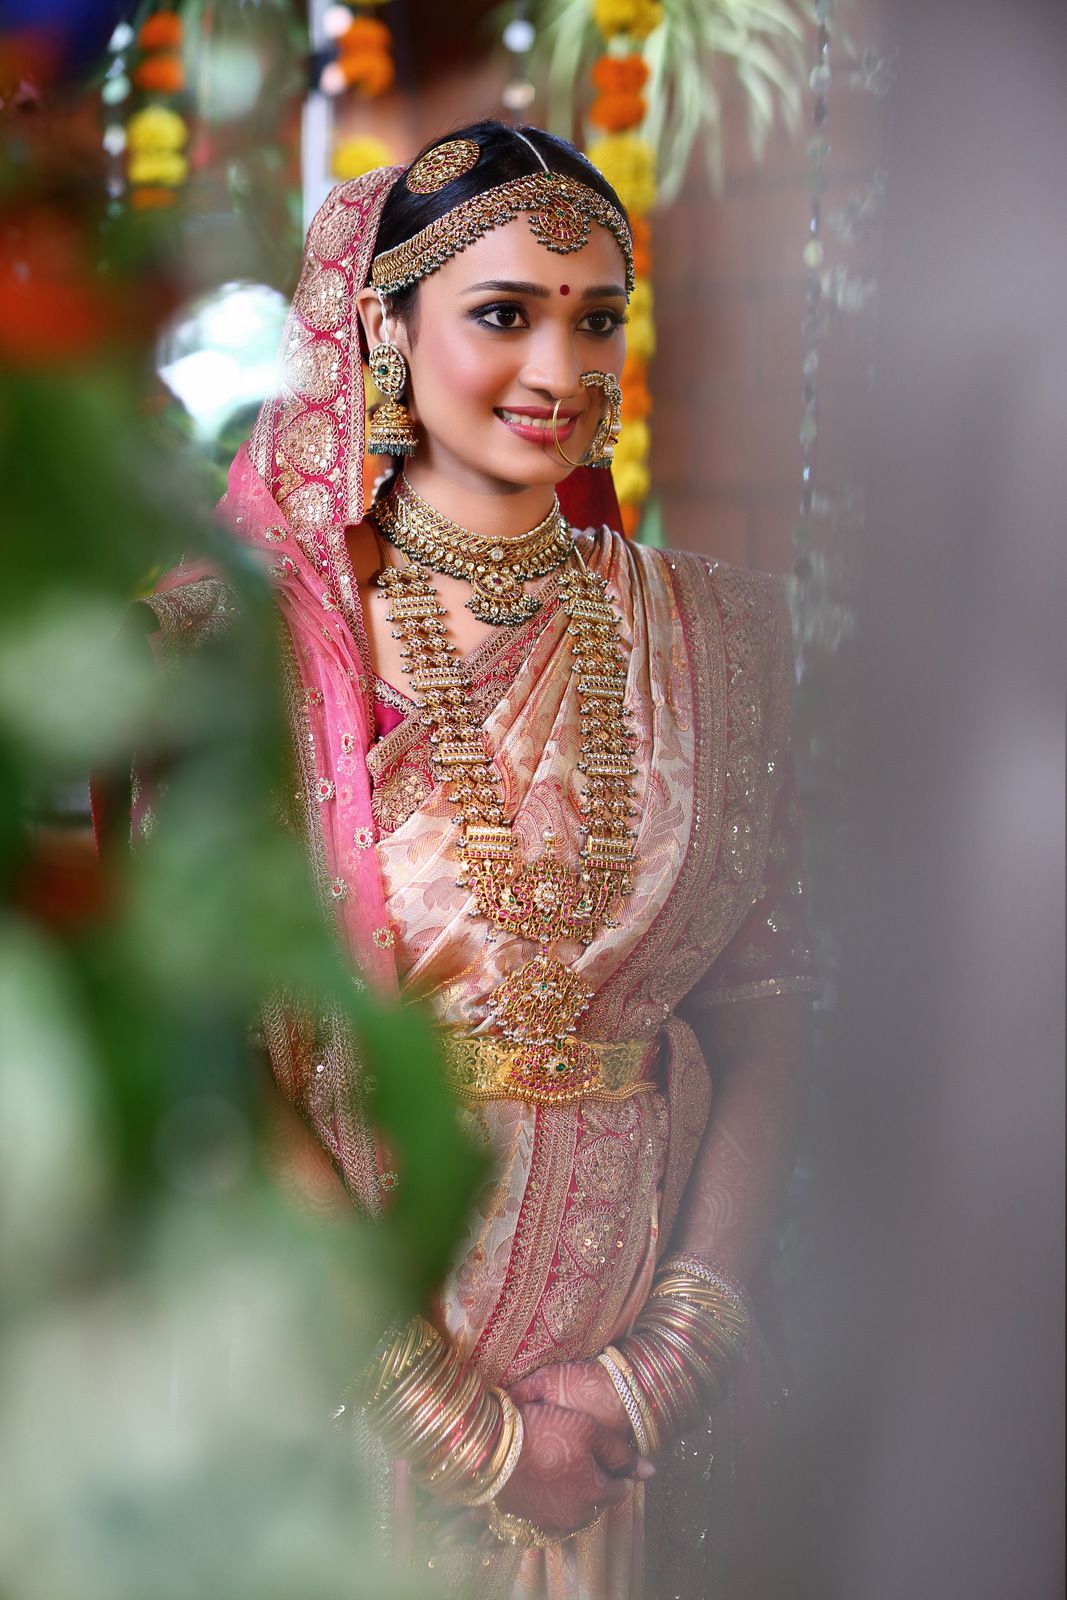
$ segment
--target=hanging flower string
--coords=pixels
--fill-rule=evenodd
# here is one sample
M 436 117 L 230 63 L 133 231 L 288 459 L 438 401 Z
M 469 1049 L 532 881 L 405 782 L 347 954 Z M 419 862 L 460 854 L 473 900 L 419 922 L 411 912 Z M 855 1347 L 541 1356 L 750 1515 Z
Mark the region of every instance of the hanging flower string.
M 662 0 L 592 0 L 593 20 L 607 43 L 607 51 L 596 60 L 591 73 L 594 96 L 588 112 L 588 123 L 604 132 L 588 146 L 588 155 L 616 190 L 629 215 L 633 229 L 636 285 L 630 302 L 626 361 L 621 378 L 624 422 L 614 457 L 613 474 L 622 512 L 625 534 L 635 536 L 650 485 L 649 461 L 651 401 L 647 383 L 647 369 L 655 349 L 651 279 L 651 227 L 647 217 L 657 198 L 655 151 L 636 131 L 648 111 L 644 91 L 649 74 L 646 61 L 632 46 L 644 40 L 663 20 Z
M 126 129 L 127 169 L 131 205 L 140 209 L 170 205 L 188 175 L 188 162 L 185 152 L 189 133 L 187 121 L 171 102 L 185 89 L 185 74 L 182 56 L 183 31 L 182 18 L 172 11 L 160 10 L 148 16 L 139 31 L 136 42 L 142 56 L 133 73 L 133 83 L 146 96 L 146 103 L 129 118 Z

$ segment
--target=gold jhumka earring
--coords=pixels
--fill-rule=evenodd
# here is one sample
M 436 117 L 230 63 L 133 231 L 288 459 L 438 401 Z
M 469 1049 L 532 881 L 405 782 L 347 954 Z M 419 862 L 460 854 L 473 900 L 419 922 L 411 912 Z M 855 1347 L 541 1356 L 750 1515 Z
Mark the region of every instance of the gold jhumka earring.
M 621 430 L 621 414 L 622 394 L 618 378 L 613 374 L 592 370 L 582 373 L 579 381 L 582 388 L 602 388 L 604 399 L 604 411 L 585 457 L 578 462 L 568 457 L 561 447 L 558 436 L 558 413 L 563 398 L 557 399 L 552 413 L 551 424 L 554 445 L 561 458 L 571 467 L 586 466 L 603 469 L 611 467 L 615 447 Z
M 374 382 L 385 398 L 374 412 L 366 448 L 371 455 L 414 456 L 418 442 L 411 416 L 402 399 L 409 378 L 407 366 L 402 353 L 390 339 L 384 295 L 379 290 L 379 300 L 381 305 L 383 338 L 369 353 L 369 369 Z

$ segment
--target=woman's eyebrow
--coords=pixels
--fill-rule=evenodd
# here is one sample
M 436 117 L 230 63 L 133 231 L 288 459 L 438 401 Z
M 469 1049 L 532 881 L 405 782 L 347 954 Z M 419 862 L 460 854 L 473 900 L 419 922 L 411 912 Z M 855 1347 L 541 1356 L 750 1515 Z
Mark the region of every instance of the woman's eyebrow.
M 488 280 L 466 287 L 461 293 L 483 292 L 487 291 L 526 295 L 542 299 L 548 299 L 553 291 L 543 284 L 525 281 L 505 280 Z M 625 298 L 625 289 L 619 284 L 603 284 L 590 287 L 581 294 L 580 299 L 585 300 L 609 297 Z

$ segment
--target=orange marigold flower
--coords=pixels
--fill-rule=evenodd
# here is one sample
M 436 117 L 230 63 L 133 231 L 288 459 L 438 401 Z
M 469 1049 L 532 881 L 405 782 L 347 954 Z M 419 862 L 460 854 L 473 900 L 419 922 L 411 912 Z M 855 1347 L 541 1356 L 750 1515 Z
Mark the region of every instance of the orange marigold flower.
M 592 66 L 592 82 L 601 93 L 637 93 L 644 87 L 649 75 L 649 70 L 642 56 L 635 54 L 620 57 L 602 56 Z
M 641 506 L 627 503 L 620 506 L 622 525 L 622 530 L 626 538 L 633 539 L 636 535 L 641 520 Z
M 162 208 L 172 205 L 175 199 L 175 189 L 158 186 L 141 186 L 130 189 L 130 204 L 135 209 L 153 209 Z
M 148 17 L 139 31 L 138 42 L 141 49 L 146 51 L 175 49 L 181 44 L 183 33 L 182 19 L 174 12 L 160 11 Z
M 623 412 L 628 420 L 645 420 L 649 415 L 652 408 L 651 396 L 643 379 L 638 381 L 622 385 L 623 403 Z
M 146 91 L 170 94 L 181 92 L 185 85 L 185 75 L 181 58 L 175 55 L 152 56 L 138 65 L 133 75 L 136 86 Z
M 647 371 L 647 362 L 632 351 L 628 351 L 620 378 L 620 383 L 624 388 L 645 382 Z
M 652 229 L 647 219 L 640 216 L 632 216 L 631 223 L 635 274 L 639 277 L 650 277 L 652 269 L 652 258 L 651 245 Z
M 355 17 L 347 30 L 338 40 L 338 47 L 341 54 L 345 56 L 367 50 L 388 51 L 391 44 L 391 37 L 389 29 L 384 23 L 368 17 Z
M 643 120 L 646 110 L 646 101 L 640 94 L 622 93 L 600 94 L 589 110 L 589 120 L 595 125 L 609 131 L 616 132 L 635 127 Z
M 375 51 L 345 58 L 342 64 L 346 81 L 350 86 L 359 88 L 366 96 L 373 98 L 384 94 L 391 88 L 395 80 L 395 67 L 390 55 Z

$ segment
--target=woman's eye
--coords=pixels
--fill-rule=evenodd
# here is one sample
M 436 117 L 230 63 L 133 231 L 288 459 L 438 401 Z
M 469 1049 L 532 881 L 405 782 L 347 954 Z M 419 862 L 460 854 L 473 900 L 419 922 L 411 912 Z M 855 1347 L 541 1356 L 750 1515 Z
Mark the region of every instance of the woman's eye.
M 522 311 L 517 305 L 497 305 L 480 309 L 476 314 L 477 320 L 485 326 L 502 330 L 508 330 L 521 325 Z
M 616 328 L 622 326 L 626 319 L 616 311 L 600 310 L 588 313 L 584 323 L 588 325 L 585 330 L 597 335 L 606 336 L 614 332 Z

